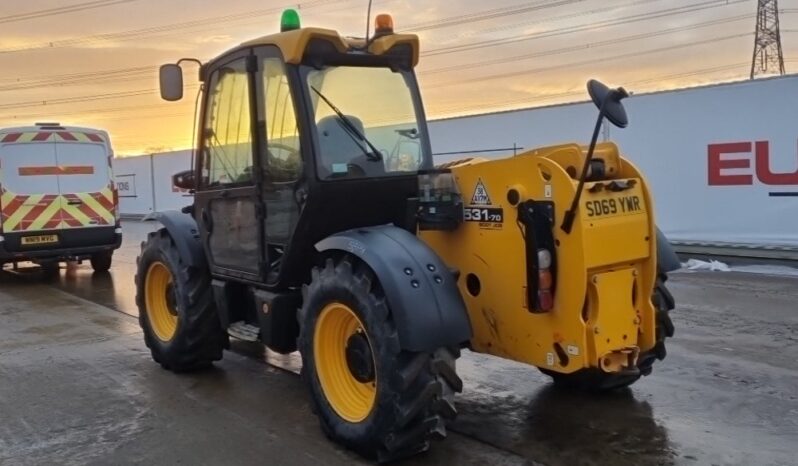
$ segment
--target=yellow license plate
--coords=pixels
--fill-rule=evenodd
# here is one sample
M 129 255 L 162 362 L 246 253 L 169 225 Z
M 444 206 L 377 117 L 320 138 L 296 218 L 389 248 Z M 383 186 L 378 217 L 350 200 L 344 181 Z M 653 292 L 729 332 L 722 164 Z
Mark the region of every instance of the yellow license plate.
M 646 213 L 646 207 L 642 195 L 635 191 L 630 191 L 629 194 L 623 193 L 614 193 L 610 195 L 604 195 L 593 197 L 588 195 L 588 200 L 584 201 L 583 217 L 590 220 L 616 216 L 642 214 Z
M 39 235 L 37 236 L 29 236 L 21 238 L 21 245 L 36 245 L 58 243 L 58 235 Z

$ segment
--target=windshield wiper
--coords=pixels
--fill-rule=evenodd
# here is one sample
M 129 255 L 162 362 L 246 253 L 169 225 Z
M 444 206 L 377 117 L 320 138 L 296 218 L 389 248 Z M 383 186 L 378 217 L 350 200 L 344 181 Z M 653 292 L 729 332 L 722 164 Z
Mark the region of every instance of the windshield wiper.
M 378 161 L 383 160 L 380 152 L 350 120 L 326 97 L 317 89 L 313 86 L 309 86 L 335 113 L 339 120 L 348 131 L 347 132 L 353 139 L 361 149 L 369 160 Z M 356 141 L 359 140 L 366 144 L 372 152 L 367 151 Z

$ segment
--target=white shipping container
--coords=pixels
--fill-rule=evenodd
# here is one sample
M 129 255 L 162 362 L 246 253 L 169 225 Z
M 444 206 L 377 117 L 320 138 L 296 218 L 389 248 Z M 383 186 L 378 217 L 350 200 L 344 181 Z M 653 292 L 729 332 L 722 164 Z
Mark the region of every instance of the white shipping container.
M 172 177 L 174 174 L 191 168 L 191 164 L 192 150 L 185 150 L 161 154 L 154 154 L 152 157 L 154 180 L 155 205 L 154 209 L 159 211 L 168 210 L 178 210 L 185 206 L 193 203 L 193 196 L 186 191 L 173 186 L 172 181 Z
M 137 157 L 114 158 L 113 163 L 113 170 L 116 186 L 118 190 L 121 216 L 141 216 L 151 213 L 154 207 L 154 199 L 152 185 L 152 165 L 150 156 L 135 156 Z
M 658 223 L 671 240 L 716 243 L 739 243 L 760 246 L 798 246 L 798 76 L 789 76 L 700 87 L 632 96 L 624 101 L 630 121 L 627 129 L 605 128 L 604 135 L 619 144 L 621 152 L 641 168 L 653 189 Z M 433 152 L 476 151 L 522 146 L 526 149 L 566 142 L 589 143 L 598 110 L 589 102 L 432 121 L 430 127 Z M 440 161 L 459 157 L 444 155 Z

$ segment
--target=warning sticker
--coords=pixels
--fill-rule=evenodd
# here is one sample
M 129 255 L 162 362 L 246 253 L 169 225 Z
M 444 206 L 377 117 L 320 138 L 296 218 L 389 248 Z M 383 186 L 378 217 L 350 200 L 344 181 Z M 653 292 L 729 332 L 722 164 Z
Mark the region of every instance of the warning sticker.
M 487 190 L 480 177 L 477 182 L 474 193 L 471 200 L 471 205 L 490 205 L 492 204 Z

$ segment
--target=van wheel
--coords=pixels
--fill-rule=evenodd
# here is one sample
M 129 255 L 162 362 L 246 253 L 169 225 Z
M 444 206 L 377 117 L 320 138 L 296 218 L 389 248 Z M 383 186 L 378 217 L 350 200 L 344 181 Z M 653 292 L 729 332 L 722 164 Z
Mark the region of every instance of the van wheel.
M 57 261 L 50 261 L 46 262 L 40 263 L 40 265 L 42 272 L 45 277 L 52 277 L 57 276 L 60 272 L 60 263 Z
M 90 261 L 92 267 L 95 272 L 103 273 L 108 272 L 111 267 L 112 263 L 112 258 L 113 254 L 112 250 L 107 252 L 97 253 L 91 256 Z

